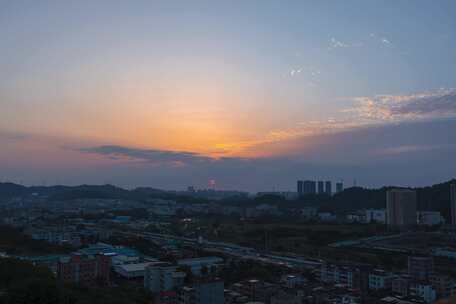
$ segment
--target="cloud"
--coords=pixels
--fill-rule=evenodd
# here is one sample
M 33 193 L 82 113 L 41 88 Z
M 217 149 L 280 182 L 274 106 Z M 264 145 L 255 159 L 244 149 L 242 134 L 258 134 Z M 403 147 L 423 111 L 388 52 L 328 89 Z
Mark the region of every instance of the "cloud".
M 334 49 L 337 48 L 348 48 L 350 45 L 341 41 L 336 39 L 337 38 L 332 37 L 330 40 L 330 48 Z
M 381 38 L 381 42 L 385 44 L 390 45 L 391 43 L 388 39 L 384 38 Z
M 292 77 L 297 75 L 301 73 L 301 69 L 292 69 L 290 72 L 290 76 L 292 76 Z
M 256 151 L 281 151 L 268 157 L 257 157 L 255 152 L 251 158 L 231 157 L 214 158 L 190 152 L 153 149 L 142 149 L 119 145 L 83 144 L 87 148 L 77 149 L 62 149 L 62 142 L 55 143 L 51 157 L 44 156 L 33 149 L 0 149 L 0 162 L 3 177 L 11 177 L 32 184 L 42 183 L 43 178 L 51 183 L 75 184 L 86 183 L 110 183 L 131 187 L 142 185 L 170 189 L 183 189 L 189 185 L 205 187 L 209 179 L 215 179 L 220 189 L 238 189 L 254 191 L 263 191 L 273 188 L 294 190 L 296 179 L 306 178 L 336 180 L 342 179 L 349 180 L 356 178 L 362 186 L 380 186 L 386 184 L 427 184 L 455 177 L 456 164 L 453 160 L 456 150 L 454 139 L 454 131 L 456 127 L 456 119 L 379 125 L 360 128 L 353 122 L 330 118 L 323 121 L 312 121 L 304 122 L 291 129 L 270 131 L 264 139 L 258 139 L 252 148 Z M 98 155 L 107 160 L 102 162 L 98 157 L 92 157 L 86 153 Z
M 265 134 L 253 139 L 235 142 L 227 142 L 218 144 L 216 148 L 228 153 L 232 153 L 257 150 L 266 145 L 270 145 L 307 138 L 335 134 L 384 125 L 412 122 L 427 121 L 456 118 L 456 89 L 440 89 L 433 92 L 418 93 L 407 95 L 377 95 L 369 97 L 357 97 L 353 98 L 354 106 L 341 110 L 341 115 L 337 117 L 330 117 L 324 120 L 303 121 L 298 123 L 294 126 L 288 128 L 271 130 Z
M 220 188 L 262 191 L 273 186 L 279 189 L 294 189 L 296 179 L 306 178 L 336 180 L 340 179 L 351 180 L 355 177 L 361 185 L 408 184 L 422 184 L 444 180 L 454 175 L 456 163 L 452 162 L 456 148 L 455 144 L 451 142 L 452 131 L 456 126 L 456 120 L 432 122 L 415 122 L 350 129 L 344 128 L 337 132 L 293 137 L 295 148 L 292 152 L 273 157 L 251 158 L 200 158 L 199 154 L 119 147 L 102 146 L 89 149 L 108 158 L 113 153 L 121 157 L 132 157 L 136 160 L 145 161 L 144 165 L 138 166 L 120 161 L 99 172 L 95 172 L 93 176 L 109 176 L 117 184 L 127 183 L 133 185 L 144 184 L 167 188 L 183 188 L 188 185 L 206 186 L 209 179 L 215 179 Z M 149 168 L 159 160 L 163 161 L 162 154 L 169 155 L 165 159 L 167 163 L 178 159 L 187 162 L 181 167 L 172 165 Z M 292 134 L 285 132 L 275 132 L 270 135 L 278 140 L 289 139 Z M 283 144 L 270 142 L 267 147 L 272 149 L 275 144 Z M 181 158 L 180 153 L 189 158 Z M 426 167 L 426 174 L 422 173 Z M 318 125 L 322 122 L 314 122 Z
M 332 37 L 329 42 L 330 42 L 330 47 L 329 45 L 328 50 L 331 50 L 339 48 L 347 48 L 362 47 L 364 46 L 364 42 L 360 41 L 361 42 L 352 42 L 354 43 L 343 42 L 333 37 Z
M 298 67 L 290 70 L 290 75 L 292 76 L 296 76 L 301 73 L 304 73 L 311 78 L 315 78 L 319 76 L 321 73 L 322 72 L 318 69 L 310 67 Z
M 315 87 L 319 85 L 320 83 L 321 70 L 317 68 L 310 66 L 303 66 L 301 67 L 295 67 L 290 70 L 289 74 L 291 77 L 295 77 L 302 76 L 301 78 L 302 78 L 305 84 L 309 87 Z
M 13 142 L 26 140 L 26 139 L 30 137 L 27 134 L 18 132 L 14 132 L 0 131 L 0 140 Z
M 369 35 L 372 39 L 381 44 L 384 46 L 388 47 L 392 47 L 394 46 L 391 40 L 383 36 L 378 35 L 374 33 L 370 33 Z
M 399 122 L 406 121 L 427 120 L 456 117 L 456 89 L 440 89 L 433 92 L 429 92 L 407 95 L 378 95 L 371 97 L 359 97 L 355 98 L 356 105 L 353 108 L 345 110 L 345 112 L 351 112 L 361 119 L 366 119 L 372 122 Z
M 206 156 L 191 152 L 145 149 L 133 148 L 115 145 L 104 145 L 95 147 L 76 149 L 81 152 L 97 154 L 106 156 L 112 159 L 118 160 L 135 161 L 144 161 L 156 164 L 169 164 L 177 166 L 182 165 L 214 161 L 214 159 Z
M 394 155 L 407 154 L 421 152 L 429 152 L 438 150 L 449 149 L 456 147 L 456 145 L 452 144 L 442 144 L 438 145 L 402 145 L 387 147 L 373 151 L 373 155 L 379 156 L 384 155 Z

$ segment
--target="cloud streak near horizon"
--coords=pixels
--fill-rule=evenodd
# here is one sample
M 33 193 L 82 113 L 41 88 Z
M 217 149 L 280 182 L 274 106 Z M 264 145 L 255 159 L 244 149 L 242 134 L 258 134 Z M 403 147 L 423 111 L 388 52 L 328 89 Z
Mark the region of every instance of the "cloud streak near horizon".
M 105 182 L 128 186 L 147 185 L 169 189 L 182 188 L 188 185 L 205 186 L 209 179 L 215 179 L 221 188 L 263 191 L 274 185 L 279 189 L 294 189 L 295 180 L 299 178 L 350 179 L 355 177 L 364 185 L 384 185 L 386 175 L 388 184 L 422 184 L 430 180 L 438 181 L 442 178 L 450 178 L 455 171 L 453 159 L 456 149 L 451 140 L 456 123 L 455 119 L 431 122 L 410 122 L 399 124 L 387 124 L 304 137 L 295 138 L 296 150 L 292 153 L 260 158 L 226 157 L 215 158 L 186 151 L 172 151 L 156 149 L 144 149 L 118 145 L 95 145 L 82 148 L 71 148 L 54 143 L 59 151 L 49 152 L 67 155 L 63 159 L 45 158 L 40 154 L 35 155 L 35 150 L 31 150 L 27 157 L 39 161 L 41 169 L 32 166 L 27 169 L 33 172 L 47 172 L 48 180 L 57 180 L 63 184 L 94 183 Z M 11 167 L 17 160 L 15 156 L 9 163 L 2 163 L 3 172 L 31 184 L 38 181 L 29 179 Z M 35 139 L 30 136 L 19 139 L 25 143 Z M 261 148 L 268 149 L 280 142 L 267 144 Z M 424 167 L 427 174 L 423 174 Z
M 345 110 L 345 112 L 351 112 L 355 114 L 358 119 L 365 119 L 376 122 L 398 122 L 422 120 L 429 120 L 456 117 L 456 89 L 441 89 L 436 91 L 406 95 L 378 95 L 371 97 L 359 97 L 355 98 L 356 104 L 353 108 Z
M 192 163 L 200 163 L 213 161 L 212 158 L 191 152 L 179 151 L 172 151 L 152 149 L 145 149 L 133 148 L 116 145 L 105 145 L 96 147 L 76 149 L 79 151 L 85 153 L 91 153 L 106 156 L 115 160 L 138 161 L 136 160 L 145 161 L 154 164 L 166 163 L 177 166 Z
M 366 128 L 374 126 L 421 121 L 427 121 L 456 118 L 456 89 L 440 89 L 435 91 L 405 95 L 377 95 L 369 97 L 356 97 L 351 100 L 355 105 L 341 110 L 341 113 L 349 114 L 348 116 L 335 118 L 331 117 L 324 120 L 318 120 L 301 122 L 292 128 L 272 130 L 261 138 L 230 143 L 225 143 L 219 147 L 226 149 L 249 149 L 261 145 L 276 143 L 303 138 L 333 134 L 350 131 L 362 128 Z

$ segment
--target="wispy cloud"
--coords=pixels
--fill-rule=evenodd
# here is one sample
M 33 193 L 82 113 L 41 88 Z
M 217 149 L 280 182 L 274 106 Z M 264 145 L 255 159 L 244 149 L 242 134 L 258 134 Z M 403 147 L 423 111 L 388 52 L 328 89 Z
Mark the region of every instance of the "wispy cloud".
M 450 144 L 448 145 L 403 145 L 388 147 L 376 150 L 372 153 L 372 154 L 380 156 L 385 156 L 389 155 L 393 156 L 396 155 L 413 153 L 422 152 L 427 152 L 445 149 L 452 148 L 456 147 L 455 146 L 455 145 Z
M 8 141 L 21 141 L 27 139 L 29 136 L 27 134 L 19 132 L 14 132 L 0 131 L 0 139 Z
M 256 151 L 265 145 L 273 144 L 313 137 L 336 134 L 376 126 L 409 122 L 428 121 L 450 118 L 456 118 L 456 89 L 440 89 L 435 91 L 405 95 L 381 95 L 357 97 L 351 99 L 354 103 L 351 107 L 341 110 L 342 114 L 322 120 L 305 121 L 297 123 L 292 127 L 272 130 L 255 138 L 240 141 L 220 142 L 213 147 L 214 151 L 213 157 L 191 152 L 181 151 L 171 151 L 156 149 L 141 149 L 112 145 L 108 145 L 77 149 L 82 152 L 103 155 L 113 159 L 132 161 L 144 161 L 157 164 L 169 164 L 179 166 L 183 165 L 209 163 L 224 160 L 226 156 L 251 155 L 246 151 Z M 394 147 L 380 152 L 384 154 L 394 154 L 429 149 L 429 147 L 419 147 L 411 145 L 400 147 Z
M 290 77 L 295 77 L 297 78 L 298 76 L 304 80 L 306 85 L 309 87 L 315 87 L 319 85 L 320 83 L 321 69 L 310 66 L 299 66 L 297 67 L 293 67 L 289 72 Z
M 290 75 L 292 76 L 296 76 L 301 73 L 304 73 L 306 76 L 311 77 L 316 77 L 320 75 L 321 74 L 321 70 L 320 69 L 309 66 L 300 66 L 296 67 L 293 67 L 290 71 Z
M 160 150 L 152 149 L 147 149 L 133 148 L 115 145 L 104 145 L 95 147 L 76 149 L 81 152 L 97 154 L 106 156 L 112 159 L 131 161 L 145 161 L 158 164 L 169 164 L 178 166 L 181 165 L 213 161 L 215 159 L 192 152 Z
M 353 112 L 358 118 L 363 119 L 380 122 L 391 122 L 412 121 L 430 119 L 449 118 L 456 117 L 456 89 L 440 89 L 436 91 L 406 95 L 378 95 L 371 97 L 359 97 L 355 98 L 356 105 L 352 108 L 345 110 L 345 112 Z
M 301 73 L 302 70 L 300 69 L 292 69 L 290 72 L 290 76 L 296 76 Z
M 384 38 L 381 38 L 381 42 L 388 45 L 391 45 L 391 43 L 388 39 Z
M 262 145 L 287 141 L 302 138 L 341 133 L 358 129 L 405 122 L 428 121 L 452 118 L 456 118 L 456 89 L 439 89 L 437 91 L 404 95 L 378 95 L 367 97 L 357 97 L 353 98 L 354 106 L 341 110 L 341 116 L 335 117 L 330 117 L 324 120 L 305 121 L 297 123 L 294 127 L 272 130 L 260 137 L 255 139 L 235 142 L 217 144 L 217 148 L 226 151 L 240 151 Z
M 386 47 L 393 47 L 394 45 L 391 40 L 391 39 L 385 37 L 380 35 L 378 35 L 374 33 L 370 33 L 369 37 L 382 45 Z
M 300 122 L 293 127 L 282 129 L 275 129 L 270 131 L 262 136 L 255 139 L 233 142 L 219 143 L 216 148 L 227 153 L 233 152 L 237 152 L 250 149 L 259 146 L 283 142 L 303 138 L 324 135 L 333 134 L 354 129 L 360 126 L 358 122 L 346 119 L 329 118 L 326 120 L 319 120 Z
M 333 37 L 330 40 L 330 49 L 342 48 L 346 48 L 350 47 L 350 45 L 337 39 Z
M 332 51 L 330 50 L 341 48 L 351 48 L 360 47 L 364 46 L 364 42 L 360 41 L 356 42 L 348 42 L 342 41 L 333 37 L 332 37 L 329 42 L 329 45 L 328 50 Z
M 330 51 L 335 49 L 339 49 L 358 48 L 375 44 L 381 46 L 390 48 L 394 48 L 395 46 L 392 41 L 388 38 L 374 33 L 370 33 L 368 38 L 364 37 L 357 41 L 353 42 L 343 41 L 334 37 L 329 40 L 329 44 L 328 49 Z

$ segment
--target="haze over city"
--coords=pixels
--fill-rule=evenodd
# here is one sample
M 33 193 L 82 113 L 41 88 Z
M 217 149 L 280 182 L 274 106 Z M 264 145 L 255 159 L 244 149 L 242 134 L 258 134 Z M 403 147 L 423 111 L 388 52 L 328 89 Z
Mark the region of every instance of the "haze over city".
M 0 2 L 0 153 L 0 180 L 32 185 L 53 184 L 112 184 L 124 187 L 149 186 L 166 189 L 183 189 L 190 185 L 203 189 L 210 183 L 220 189 L 236 189 L 245 191 L 294 190 L 298 179 L 343 180 L 348 187 L 355 178 L 364 187 L 379 187 L 384 185 L 421 186 L 446 181 L 454 177 L 456 148 L 456 3 L 452 1 L 360 1 L 286 1 L 232 1 L 227 2 L 199 1 L 4 1 Z

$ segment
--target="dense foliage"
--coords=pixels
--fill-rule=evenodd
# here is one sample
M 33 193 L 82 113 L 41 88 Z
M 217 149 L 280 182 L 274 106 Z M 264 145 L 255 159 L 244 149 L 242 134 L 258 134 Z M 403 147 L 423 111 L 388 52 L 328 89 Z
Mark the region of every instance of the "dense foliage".
M 65 285 L 59 284 L 50 271 L 46 268 L 36 266 L 24 261 L 7 258 L 5 259 L 0 259 L 0 303 L 5 304 L 82 304 L 100 303 L 105 304 L 111 303 L 140 304 L 149 303 L 149 299 L 144 290 L 140 287 L 134 287 L 127 284 L 121 287 L 109 288 L 100 288 L 96 287 L 88 288 L 84 288 L 71 285 Z
M 71 248 L 51 244 L 47 242 L 38 240 L 34 240 L 30 237 L 24 234 L 18 229 L 8 226 L 0 225 L 0 251 L 4 251 L 12 255 L 39 255 L 52 254 L 67 253 L 71 251 Z

